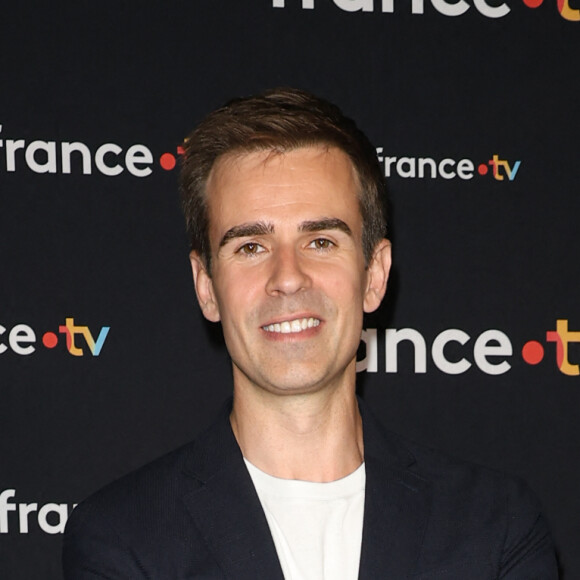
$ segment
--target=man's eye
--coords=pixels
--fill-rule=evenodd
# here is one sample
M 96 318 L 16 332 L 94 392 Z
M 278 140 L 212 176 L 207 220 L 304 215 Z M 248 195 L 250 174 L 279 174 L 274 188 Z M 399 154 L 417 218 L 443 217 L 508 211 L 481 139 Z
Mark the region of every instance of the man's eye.
M 324 250 L 329 249 L 335 244 L 329 240 L 324 238 L 320 238 L 312 241 L 310 245 L 315 249 L 320 250 Z
M 239 252 L 246 255 L 254 255 L 261 252 L 263 249 L 259 244 L 250 242 L 245 244 L 237 251 Z

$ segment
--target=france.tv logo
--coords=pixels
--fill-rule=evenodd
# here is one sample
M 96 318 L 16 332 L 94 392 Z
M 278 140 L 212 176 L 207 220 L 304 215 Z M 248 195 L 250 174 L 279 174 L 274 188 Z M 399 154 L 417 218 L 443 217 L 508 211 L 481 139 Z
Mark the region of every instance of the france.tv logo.
M 392 0 L 343 0 L 332 0 L 333 4 L 339 9 L 349 13 L 358 12 L 372 12 L 379 11 L 383 13 L 393 13 L 403 11 L 409 11 L 409 4 Z M 472 8 L 469 2 L 462 0 L 453 1 L 445 0 L 430 0 L 431 7 L 439 14 L 449 17 L 461 16 Z M 494 19 L 506 17 L 511 11 L 511 7 L 506 3 L 498 4 L 484 0 L 473 0 L 473 5 L 478 13 L 485 17 Z M 570 0 L 556 0 L 557 12 L 567 21 L 576 22 L 580 21 L 580 9 L 574 8 L 570 5 Z M 272 0 L 272 8 L 285 8 L 287 3 L 299 6 L 303 9 L 308 9 L 312 10 L 318 7 L 313 0 Z M 411 0 L 410 12 L 415 15 L 423 15 L 425 11 L 425 0 Z M 535 9 L 542 5 L 544 0 L 523 0 L 524 5 L 529 8 Z
M 69 354 L 79 357 L 88 352 L 94 356 L 99 356 L 110 331 L 110 326 L 101 327 L 98 333 L 94 333 L 85 325 L 76 325 L 73 317 L 65 317 L 65 323 L 58 326 L 58 333 L 47 331 L 42 334 L 42 343 L 45 348 L 52 349 L 58 345 L 59 339 L 64 337 L 64 343 Z M 21 323 L 14 326 L 9 330 L 0 324 L 0 355 L 10 350 L 15 354 L 25 356 L 33 354 L 36 350 L 37 334 L 31 326 Z M 6 337 L 6 341 L 2 340 Z
M 30 141 L 20 138 L 8 138 L 2 134 L 3 126 L 0 122 L 0 167 L 9 173 L 27 170 L 39 174 L 80 174 L 87 175 L 98 174 L 110 177 L 129 174 L 135 177 L 144 178 L 152 175 L 155 165 L 155 157 L 152 151 L 147 145 L 140 143 L 133 144 L 125 148 L 113 142 L 107 142 L 95 147 L 80 141 L 62 141 L 37 139 Z M 164 171 L 172 171 L 177 165 L 178 159 L 183 153 L 183 146 L 177 146 L 176 153 L 165 152 L 156 160 Z
M 502 375 L 512 369 L 512 357 L 518 352 L 509 336 L 499 329 L 487 329 L 473 340 L 471 335 L 459 328 L 448 328 L 440 332 L 429 345 L 427 339 L 419 330 L 412 328 L 385 328 L 384 333 L 385 373 L 398 373 L 400 365 L 400 350 L 405 350 L 412 355 L 412 371 L 416 374 L 427 373 L 429 354 L 434 367 L 447 375 L 460 375 L 474 367 L 488 375 Z M 555 365 L 562 375 L 580 377 L 580 366 L 575 348 L 576 360 L 570 360 L 570 345 L 580 343 L 580 331 L 570 331 L 568 319 L 558 319 L 554 330 L 547 330 L 544 335 L 546 346 L 556 344 L 550 351 L 555 352 Z M 356 371 L 379 372 L 379 357 L 378 328 L 366 328 L 362 333 L 361 341 L 366 345 L 366 356 L 356 363 Z M 546 352 L 544 344 L 537 340 L 527 340 L 520 349 L 522 360 L 529 365 L 537 365 L 544 360 Z M 448 352 L 447 346 L 451 343 L 455 343 L 455 354 Z

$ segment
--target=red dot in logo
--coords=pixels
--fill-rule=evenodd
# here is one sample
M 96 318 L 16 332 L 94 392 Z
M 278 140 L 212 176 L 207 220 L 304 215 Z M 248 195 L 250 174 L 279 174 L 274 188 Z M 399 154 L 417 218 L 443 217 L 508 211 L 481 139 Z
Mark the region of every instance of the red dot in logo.
M 487 165 L 482 163 L 478 167 L 478 173 L 481 175 L 485 175 L 488 173 L 488 169 Z
M 523 0 L 524 4 L 530 8 L 538 8 L 543 2 L 543 0 Z
M 531 365 L 538 364 L 543 359 L 544 355 L 544 348 L 539 342 L 535 341 L 529 341 L 523 346 L 522 351 L 522 356 L 525 362 Z
M 172 154 L 168 153 L 164 153 L 160 158 L 160 164 L 162 168 L 168 171 L 172 170 L 174 169 L 176 164 L 176 160 L 174 156 Z
M 58 338 L 56 334 L 52 332 L 46 332 L 43 336 L 42 340 L 45 347 L 48 348 L 53 348 L 57 345 L 58 341 Z

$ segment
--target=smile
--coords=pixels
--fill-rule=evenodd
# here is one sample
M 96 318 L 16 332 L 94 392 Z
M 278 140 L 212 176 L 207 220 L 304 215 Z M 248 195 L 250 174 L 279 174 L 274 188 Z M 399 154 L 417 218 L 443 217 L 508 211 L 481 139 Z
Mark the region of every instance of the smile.
M 307 329 L 319 326 L 320 320 L 311 317 L 309 318 L 304 318 L 272 324 L 262 327 L 265 331 L 269 332 L 285 334 L 302 332 Z

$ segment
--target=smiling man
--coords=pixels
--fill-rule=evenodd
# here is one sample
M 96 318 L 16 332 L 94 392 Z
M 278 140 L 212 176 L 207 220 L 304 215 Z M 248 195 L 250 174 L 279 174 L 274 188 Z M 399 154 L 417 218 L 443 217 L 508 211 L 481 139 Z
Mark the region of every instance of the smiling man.
M 255 97 L 235 100 L 209 115 L 187 139 L 182 174 L 183 205 L 192 246 L 191 261 L 198 301 L 207 320 L 221 323 L 233 370 L 233 399 L 213 426 L 192 443 L 114 483 L 80 505 L 70 518 L 65 539 L 64 566 L 66 580 L 139 578 L 168 580 L 181 578 L 374 580 L 383 579 L 550 579 L 558 577 L 551 542 L 536 503 L 524 486 L 500 473 L 450 459 L 406 441 L 379 426 L 355 395 L 356 355 L 361 336 L 363 313 L 377 310 L 385 293 L 391 259 L 390 244 L 384 237 L 384 183 L 374 149 L 364 135 L 334 105 L 301 91 L 281 88 Z

